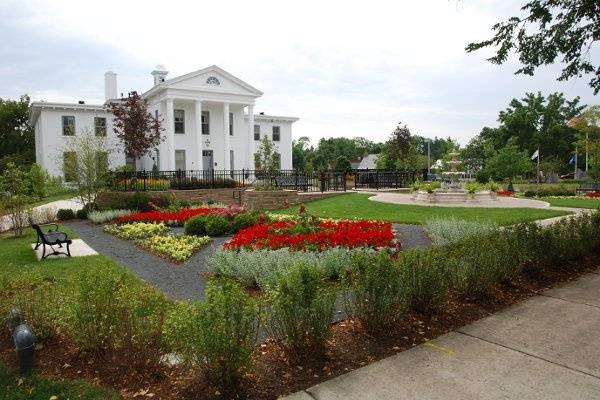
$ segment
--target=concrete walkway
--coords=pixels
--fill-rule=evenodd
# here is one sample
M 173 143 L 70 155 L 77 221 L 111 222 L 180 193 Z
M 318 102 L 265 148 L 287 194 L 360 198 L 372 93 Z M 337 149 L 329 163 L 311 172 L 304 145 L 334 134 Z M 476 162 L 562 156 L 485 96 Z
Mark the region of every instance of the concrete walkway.
M 286 400 L 402 400 L 525 399 L 564 400 L 600 399 L 600 274 L 590 273 L 559 288 L 553 289 L 510 308 L 404 352 L 287 397 Z
M 73 198 L 73 199 L 58 200 L 34 207 L 32 210 L 32 215 L 35 221 L 41 223 L 49 222 L 45 219 L 54 220 L 56 213 L 59 209 L 72 209 L 73 211 L 77 211 L 83 207 L 81 203 L 77 199 Z M 12 221 L 8 215 L 0 216 L 0 232 L 6 231 L 12 228 Z M 50 214 L 54 217 L 49 219 Z M 26 225 L 29 225 L 27 221 Z

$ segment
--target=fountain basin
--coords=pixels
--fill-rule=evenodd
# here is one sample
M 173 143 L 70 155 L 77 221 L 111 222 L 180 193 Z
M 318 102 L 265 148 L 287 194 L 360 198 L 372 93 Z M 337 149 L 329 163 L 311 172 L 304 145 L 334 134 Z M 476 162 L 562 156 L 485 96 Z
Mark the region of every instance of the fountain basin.
M 466 190 L 458 189 L 437 189 L 430 193 L 420 190 L 416 192 L 413 197 L 416 201 L 420 201 L 428 203 L 474 203 L 494 201 L 497 200 L 497 196 L 495 192 L 491 191 L 480 191 L 470 195 Z

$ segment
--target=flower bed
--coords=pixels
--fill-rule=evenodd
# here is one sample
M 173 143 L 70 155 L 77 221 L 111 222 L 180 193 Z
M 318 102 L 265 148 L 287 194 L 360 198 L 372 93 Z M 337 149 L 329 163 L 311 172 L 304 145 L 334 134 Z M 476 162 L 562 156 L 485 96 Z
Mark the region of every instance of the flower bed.
M 503 191 L 497 191 L 496 194 L 500 196 L 512 196 L 516 193 L 513 191 L 505 190 Z
M 590 192 L 586 193 L 586 196 L 592 198 L 600 198 L 600 192 L 596 191 L 597 192 Z
M 192 256 L 198 250 L 210 242 L 210 238 L 207 236 L 189 236 L 185 235 L 181 236 L 175 236 L 170 235 L 166 236 L 153 236 L 143 239 L 139 239 L 135 241 L 135 244 L 152 252 L 159 256 L 167 258 L 179 263 L 183 262 Z
M 243 211 L 243 209 L 238 207 L 213 207 L 202 207 L 198 208 L 186 208 L 176 211 L 169 211 L 155 210 L 147 212 L 142 212 L 128 215 L 117 218 L 112 222 L 119 224 L 134 222 L 161 222 L 170 225 L 181 225 L 191 218 L 198 215 L 214 214 L 218 214 L 226 216 L 231 216 Z
M 111 224 L 104 227 L 104 231 L 125 240 L 130 240 L 141 239 L 153 236 L 162 235 L 167 233 L 169 229 L 162 223 L 149 223 L 140 222 L 136 223 L 120 225 Z
M 355 221 L 336 221 L 312 219 L 308 221 L 303 219 L 299 221 L 281 221 L 265 224 L 258 224 L 239 231 L 230 241 L 224 244 L 224 249 L 247 249 L 252 250 L 289 248 L 295 251 L 319 251 L 327 248 L 340 247 L 350 248 L 363 247 L 373 248 L 394 247 L 398 246 L 394 239 L 391 223 L 361 220 Z

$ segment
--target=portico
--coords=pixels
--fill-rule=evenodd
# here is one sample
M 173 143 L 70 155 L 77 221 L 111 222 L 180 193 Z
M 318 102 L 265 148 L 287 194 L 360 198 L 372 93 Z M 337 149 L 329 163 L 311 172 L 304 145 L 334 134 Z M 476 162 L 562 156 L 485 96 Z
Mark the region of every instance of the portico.
M 215 66 L 169 80 L 164 79 L 167 73 L 158 66 L 153 72 L 156 85 L 142 96 L 148 99 L 149 106 L 155 110 L 163 121 L 165 139 L 159 147 L 159 169 L 163 170 L 194 169 L 253 169 L 255 148 L 254 131 L 254 104 L 261 92 Z

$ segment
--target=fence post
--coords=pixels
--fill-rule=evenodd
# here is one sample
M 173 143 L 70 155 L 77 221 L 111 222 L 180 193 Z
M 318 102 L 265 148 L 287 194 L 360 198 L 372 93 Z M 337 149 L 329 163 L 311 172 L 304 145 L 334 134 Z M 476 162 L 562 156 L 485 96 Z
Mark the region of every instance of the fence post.
M 379 188 L 379 171 L 377 168 L 376 173 L 376 189 L 378 192 Z
M 395 171 L 395 188 L 398 189 L 398 175 L 399 173 L 396 169 Z
M 295 190 L 298 191 L 299 191 L 299 179 L 298 170 L 296 167 L 295 172 Z
M 147 190 L 146 185 L 146 173 L 145 168 L 142 172 L 143 186 L 143 191 L 146 191 Z
M 347 191 L 347 187 L 346 180 L 347 173 L 348 172 L 344 171 L 342 176 L 343 182 L 343 191 L 345 192 Z
M 245 187 L 245 168 L 243 168 L 242 171 L 242 187 Z

